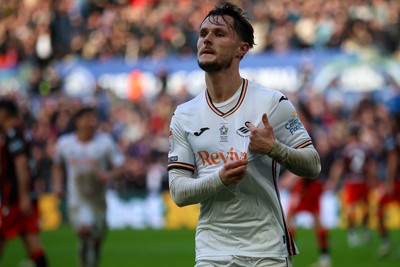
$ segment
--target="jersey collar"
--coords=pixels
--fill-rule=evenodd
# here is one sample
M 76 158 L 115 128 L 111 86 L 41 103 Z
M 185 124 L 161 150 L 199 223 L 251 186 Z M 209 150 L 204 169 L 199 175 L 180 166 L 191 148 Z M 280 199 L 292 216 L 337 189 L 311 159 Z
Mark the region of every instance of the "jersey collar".
M 212 109 L 211 110 L 219 116 L 225 118 L 229 116 L 234 113 L 240 107 L 244 100 L 246 93 L 248 85 L 248 81 L 247 79 L 243 79 L 243 81 L 241 91 L 238 102 L 236 104 L 232 109 L 225 113 L 222 112 L 214 105 L 208 92 L 208 90 L 205 90 L 205 95 L 208 106 Z

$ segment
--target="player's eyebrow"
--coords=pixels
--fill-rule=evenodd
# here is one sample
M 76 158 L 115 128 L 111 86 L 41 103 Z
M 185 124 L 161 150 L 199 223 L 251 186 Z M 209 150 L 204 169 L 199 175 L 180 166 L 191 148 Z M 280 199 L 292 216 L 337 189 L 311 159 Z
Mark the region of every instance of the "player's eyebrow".
M 229 25 L 218 23 L 210 23 L 213 25 L 209 26 L 205 26 L 201 25 L 201 29 L 200 27 L 199 32 L 200 35 L 203 34 L 210 32 L 214 32 L 229 33 L 231 29 Z
M 206 27 L 200 29 L 199 32 L 200 35 L 203 34 L 210 32 L 216 33 L 214 32 L 228 33 L 229 31 L 227 27 L 222 26 L 220 27 L 214 27 L 210 28 Z

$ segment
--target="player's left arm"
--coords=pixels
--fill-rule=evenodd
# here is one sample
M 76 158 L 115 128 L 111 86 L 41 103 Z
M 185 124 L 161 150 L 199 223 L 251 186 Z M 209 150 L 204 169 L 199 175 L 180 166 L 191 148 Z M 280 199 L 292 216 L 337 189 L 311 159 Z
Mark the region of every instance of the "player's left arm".
M 320 157 L 313 145 L 310 137 L 297 115 L 296 111 L 294 107 L 286 97 L 282 102 L 278 97 L 275 103 L 276 105 L 270 114 L 263 114 L 261 127 L 257 127 L 251 124 L 249 125 L 251 132 L 249 148 L 252 152 L 268 155 L 282 165 L 288 170 L 296 175 L 308 178 L 314 178 L 318 176 L 321 170 Z
M 100 168 L 98 170 L 98 174 L 100 179 L 105 183 L 115 178 L 115 177 L 119 177 L 122 173 L 126 171 L 125 164 L 125 157 L 122 152 L 118 146 L 117 142 L 114 141 L 111 136 L 107 135 L 106 136 L 106 140 L 104 143 L 108 146 L 107 153 L 107 160 L 111 165 L 111 169 L 107 170 L 104 170 Z

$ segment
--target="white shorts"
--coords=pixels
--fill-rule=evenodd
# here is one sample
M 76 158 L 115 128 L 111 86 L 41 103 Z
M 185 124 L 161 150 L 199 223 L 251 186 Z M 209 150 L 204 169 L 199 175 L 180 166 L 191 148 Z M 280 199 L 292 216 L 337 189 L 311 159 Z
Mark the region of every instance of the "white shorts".
M 94 236 L 99 237 L 103 237 L 107 229 L 106 220 L 106 211 L 101 209 L 94 209 L 89 205 L 85 203 L 81 203 L 78 205 L 70 205 L 68 208 L 68 216 L 72 227 L 77 230 L 83 226 L 92 226 Z
M 227 256 L 223 257 L 219 257 L 214 259 L 200 260 L 197 261 L 195 267 L 292 267 L 292 261 L 291 257 L 281 258 L 257 258 L 238 256 Z

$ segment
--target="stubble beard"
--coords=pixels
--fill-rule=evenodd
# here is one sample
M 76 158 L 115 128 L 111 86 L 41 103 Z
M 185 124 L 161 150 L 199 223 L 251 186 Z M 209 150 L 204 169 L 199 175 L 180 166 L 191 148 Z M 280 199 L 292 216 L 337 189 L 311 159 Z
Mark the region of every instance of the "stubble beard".
M 228 69 L 231 65 L 232 63 L 232 59 L 228 59 L 223 62 L 211 61 L 213 62 L 200 62 L 198 58 L 197 61 L 197 62 L 200 68 L 204 71 L 208 73 L 213 73 Z

